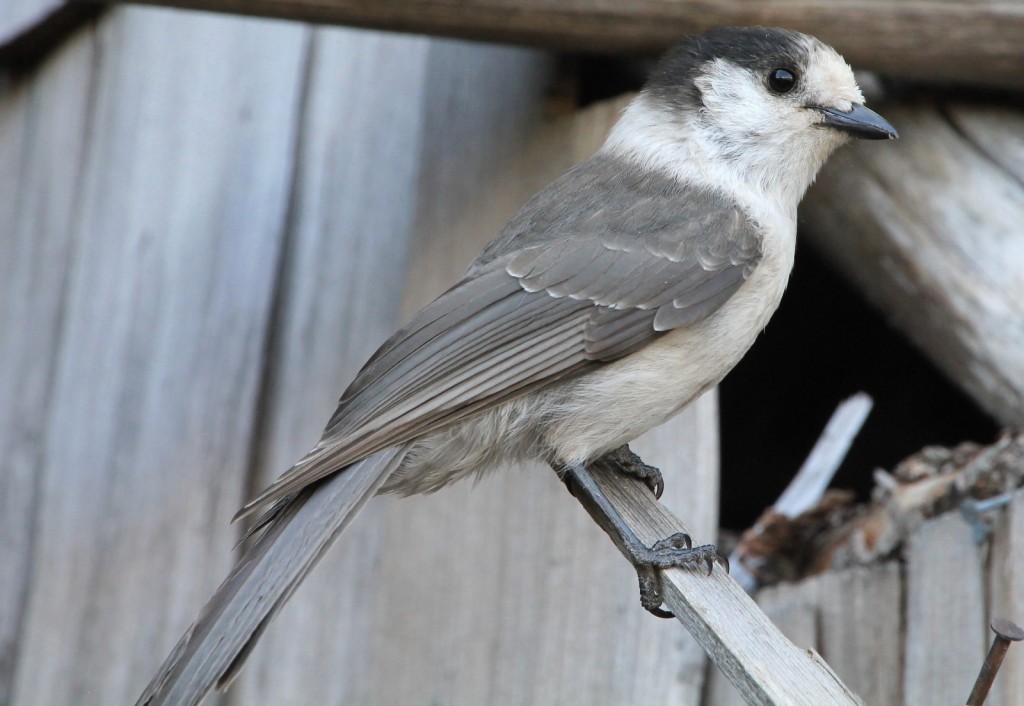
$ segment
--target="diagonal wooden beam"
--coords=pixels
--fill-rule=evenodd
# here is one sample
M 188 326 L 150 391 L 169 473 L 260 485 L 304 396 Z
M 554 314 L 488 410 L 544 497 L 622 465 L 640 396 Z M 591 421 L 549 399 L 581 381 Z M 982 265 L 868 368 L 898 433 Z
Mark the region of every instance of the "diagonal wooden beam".
M 29 65 L 47 54 L 50 50 L 82 25 L 99 14 L 103 8 L 101 4 L 79 3 L 68 3 L 63 0 L 7 0 L 0 14 L 0 66 L 22 66 Z
M 787 639 L 738 584 L 719 567 L 710 574 L 676 569 L 663 572 L 661 583 L 665 604 L 692 635 L 748 703 L 763 706 L 863 706 L 863 702 L 838 677 L 816 651 L 796 646 Z M 640 482 L 599 464 L 591 468 L 594 478 L 620 515 L 642 541 L 648 544 L 677 532 L 687 532 L 685 526 Z
M 967 0 L 757 0 L 716 2 L 703 0 L 479 0 L 143 0 L 155 4 L 205 10 L 530 45 L 567 51 L 657 53 L 688 33 L 720 25 L 760 24 L 784 26 L 810 33 L 835 46 L 856 67 L 917 80 L 1024 88 L 1024 0 L 978 3 Z

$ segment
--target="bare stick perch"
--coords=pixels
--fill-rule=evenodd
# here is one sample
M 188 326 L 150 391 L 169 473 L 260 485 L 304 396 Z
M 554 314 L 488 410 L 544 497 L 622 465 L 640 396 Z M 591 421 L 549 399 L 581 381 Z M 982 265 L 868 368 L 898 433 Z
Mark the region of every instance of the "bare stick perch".
M 1024 41 L 1024 5 L 1017 3 L 974 3 L 961 0 L 888 1 L 834 0 L 785 0 L 710 3 L 700 0 L 636 0 L 592 0 L 567 3 L 561 0 L 390 0 L 385 2 L 361 0 L 145 0 L 154 4 L 484 40 L 531 44 L 559 50 L 660 52 L 684 35 L 722 25 L 771 24 L 811 33 L 839 50 L 855 66 L 918 79 L 1016 87 L 1024 86 Z
M 872 397 L 863 392 L 859 392 L 840 403 L 806 460 L 772 508 L 775 513 L 791 518 L 798 516 L 818 503 L 846 455 L 851 444 L 863 425 L 873 405 Z M 758 588 L 758 580 L 743 563 L 737 547 L 730 556 L 733 577 L 750 594 Z M 752 530 L 757 533 L 764 531 L 760 521 Z
M 852 706 L 863 702 L 844 685 L 815 651 L 798 648 L 783 635 L 736 582 L 723 571 L 715 570 L 709 577 L 698 571 L 674 570 L 662 572 L 662 587 L 665 603 L 750 704 L 770 706 Z M 687 532 L 682 523 L 655 499 L 649 489 L 639 482 L 620 473 L 595 466 L 591 470 L 599 485 L 620 514 L 643 542 L 649 544 L 677 532 Z

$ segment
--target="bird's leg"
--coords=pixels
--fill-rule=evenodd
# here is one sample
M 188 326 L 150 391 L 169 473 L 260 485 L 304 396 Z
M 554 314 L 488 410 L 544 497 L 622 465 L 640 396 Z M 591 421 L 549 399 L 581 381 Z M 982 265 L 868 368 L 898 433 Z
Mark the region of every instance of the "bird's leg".
M 599 463 L 617 472 L 637 479 L 644 483 L 659 501 L 663 493 L 664 487 L 663 477 L 660 470 L 643 462 L 641 458 L 628 447 L 625 443 L 620 447 L 609 452 L 600 457 L 595 463 Z
M 589 468 L 583 464 L 569 464 L 556 467 L 569 490 L 580 502 L 595 521 L 609 536 L 634 567 L 638 574 L 641 604 L 646 610 L 659 617 L 672 618 L 673 614 L 661 608 L 662 603 L 660 571 L 669 568 L 691 568 L 702 566 L 710 573 L 716 561 L 721 562 L 728 572 L 728 559 L 713 545 L 693 547 L 690 535 L 678 532 L 647 547 L 626 523 L 596 482 Z M 600 465 L 637 477 L 636 468 L 642 467 L 640 479 L 652 486 L 648 479 L 654 477 L 650 470 L 657 474 L 656 486 L 661 487 L 660 472 L 645 464 L 624 446 L 596 460 L 592 465 Z

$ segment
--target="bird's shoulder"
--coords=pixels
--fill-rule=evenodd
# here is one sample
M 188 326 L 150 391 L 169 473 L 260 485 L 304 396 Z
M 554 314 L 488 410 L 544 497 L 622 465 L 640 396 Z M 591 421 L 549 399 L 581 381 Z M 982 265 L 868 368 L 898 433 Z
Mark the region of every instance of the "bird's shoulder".
M 658 170 L 645 169 L 612 155 L 599 153 L 571 169 L 524 205 L 466 270 L 469 279 L 511 260 L 523 263 L 529 257 L 576 249 L 604 249 L 614 253 L 634 254 L 642 252 L 652 258 L 665 258 L 677 262 L 692 261 L 713 269 L 729 262 L 755 264 L 762 251 L 763 230 L 742 206 L 718 189 L 692 181 L 685 181 Z

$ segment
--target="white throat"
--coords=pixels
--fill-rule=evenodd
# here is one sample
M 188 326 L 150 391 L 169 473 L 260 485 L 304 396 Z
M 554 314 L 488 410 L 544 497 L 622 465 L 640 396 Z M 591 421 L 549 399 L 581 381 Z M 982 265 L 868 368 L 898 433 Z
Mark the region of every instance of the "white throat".
M 740 151 L 726 148 L 713 130 L 704 123 L 696 112 L 690 114 L 671 112 L 656 105 L 642 93 L 629 105 L 603 145 L 601 152 L 630 160 L 643 168 L 665 173 L 681 181 L 703 185 L 726 194 L 742 206 L 752 218 L 768 227 L 782 225 L 779 220 L 789 221 L 795 229 L 797 206 L 825 157 L 808 164 L 780 164 L 778 157 L 771 159 L 762 151 L 754 150 Z

